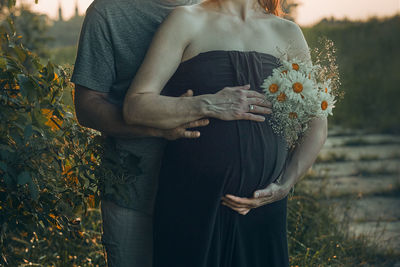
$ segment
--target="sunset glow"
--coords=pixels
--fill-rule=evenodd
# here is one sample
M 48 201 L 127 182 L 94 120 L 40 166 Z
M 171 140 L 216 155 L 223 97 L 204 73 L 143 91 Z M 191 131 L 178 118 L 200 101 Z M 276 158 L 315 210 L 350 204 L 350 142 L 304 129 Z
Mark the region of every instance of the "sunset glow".
M 357 0 L 334 0 L 299 0 L 300 6 L 297 13 L 297 22 L 302 25 L 309 25 L 314 23 L 325 17 L 333 17 L 341 19 L 346 17 L 350 19 L 363 20 L 375 16 L 379 17 L 386 16 L 390 16 L 400 13 L 400 0 L 383 0 L 379 1 L 379 4 L 371 3 L 373 1 Z M 58 14 L 58 9 L 59 3 L 55 0 L 39 0 L 38 4 L 33 6 L 34 10 L 48 14 L 51 18 L 56 18 Z M 69 18 L 75 13 L 75 1 L 71 0 L 61 0 L 64 18 Z M 84 14 L 87 8 L 93 0 L 79 0 L 78 3 L 80 14 Z M 25 0 L 24 3 L 29 3 L 34 2 L 29 0 Z

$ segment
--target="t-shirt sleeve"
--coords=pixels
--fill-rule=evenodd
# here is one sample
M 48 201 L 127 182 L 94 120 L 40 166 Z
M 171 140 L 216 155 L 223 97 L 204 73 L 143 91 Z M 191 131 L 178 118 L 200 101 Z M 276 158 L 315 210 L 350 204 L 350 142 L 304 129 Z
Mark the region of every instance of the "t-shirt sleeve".
M 79 41 L 77 56 L 71 81 L 76 84 L 86 87 L 90 89 L 102 92 L 109 92 L 116 78 L 113 46 L 111 40 L 111 32 L 106 20 L 94 7 L 88 9 L 82 28 Z

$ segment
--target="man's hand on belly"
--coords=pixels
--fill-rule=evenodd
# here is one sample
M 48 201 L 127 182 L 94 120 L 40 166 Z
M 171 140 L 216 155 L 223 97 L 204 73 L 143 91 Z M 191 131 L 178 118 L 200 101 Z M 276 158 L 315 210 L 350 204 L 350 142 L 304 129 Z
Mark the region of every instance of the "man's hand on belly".
M 286 197 L 289 193 L 291 188 L 284 184 L 271 183 L 267 188 L 255 192 L 252 198 L 243 198 L 231 195 L 227 195 L 222 198 L 222 205 L 226 206 L 237 212 L 242 215 L 248 214 L 251 210 L 280 200 Z
M 203 127 L 208 125 L 210 120 L 206 119 L 202 119 L 200 120 L 199 120 L 187 123 L 174 129 L 162 130 L 160 129 L 161 133 L 161 137 L 162 137 L 168 140 L 175 140 L 181 138 L 186 138 L 190 139 L 199 138 L 200 136 L 200 132 L 195 130 L 193 131 L 187 129 L 194 128 Z M 193 92 L 192 90 L 188 90 L 187 92 L 180 96 L 183 97 L 191 97 L 193 96 Z

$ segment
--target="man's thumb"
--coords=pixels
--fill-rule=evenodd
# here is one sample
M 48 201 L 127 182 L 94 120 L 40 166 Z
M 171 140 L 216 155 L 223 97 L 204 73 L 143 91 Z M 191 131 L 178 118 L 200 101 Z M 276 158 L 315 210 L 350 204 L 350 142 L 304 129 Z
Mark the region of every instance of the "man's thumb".
M 187 92 L 180 96 L 183 97 L 192 97 L 194 93 L 193 92 L 193 91 L 189 89 L 188 91 L 187 89 Z

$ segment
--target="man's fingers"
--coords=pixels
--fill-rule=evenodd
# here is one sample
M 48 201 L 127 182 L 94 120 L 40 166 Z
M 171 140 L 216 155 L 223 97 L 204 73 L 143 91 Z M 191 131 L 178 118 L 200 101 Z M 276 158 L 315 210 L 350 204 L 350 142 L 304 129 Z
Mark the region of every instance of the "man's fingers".
M 207 119 L 202 119 L 200 120 L 194 121 L 186 124 L 182 126 L 185 129 L 191 128 L 202 127 L 207 126 L 209 124 L 209 120 Z
M 199 138 L 201 134 L 200 133 L 199 131 L 191 131 L 186 129 L 193 128 L 202 127 L 207 125 L 209 124 L 209 120 L 207 119 L 202 119 L 200 120 L 194 121 L 186 124 L 179 127 L 174 130 L 174 136 L 173 140 L 180 138 L 185 138 L 192 139 Z
M 185 130 L 182 135 L 183 138 L 193 139 L 194 138 L 199 138 L 201 134 L 200 133 L 199 131 L 189 131 Z
M 192 94 L 194 94 L 192 90 L 188 89 L 190 90 L 187 90 L 183 95 L 182 93 L 181 97 L 190 97 L 194 95 Z

